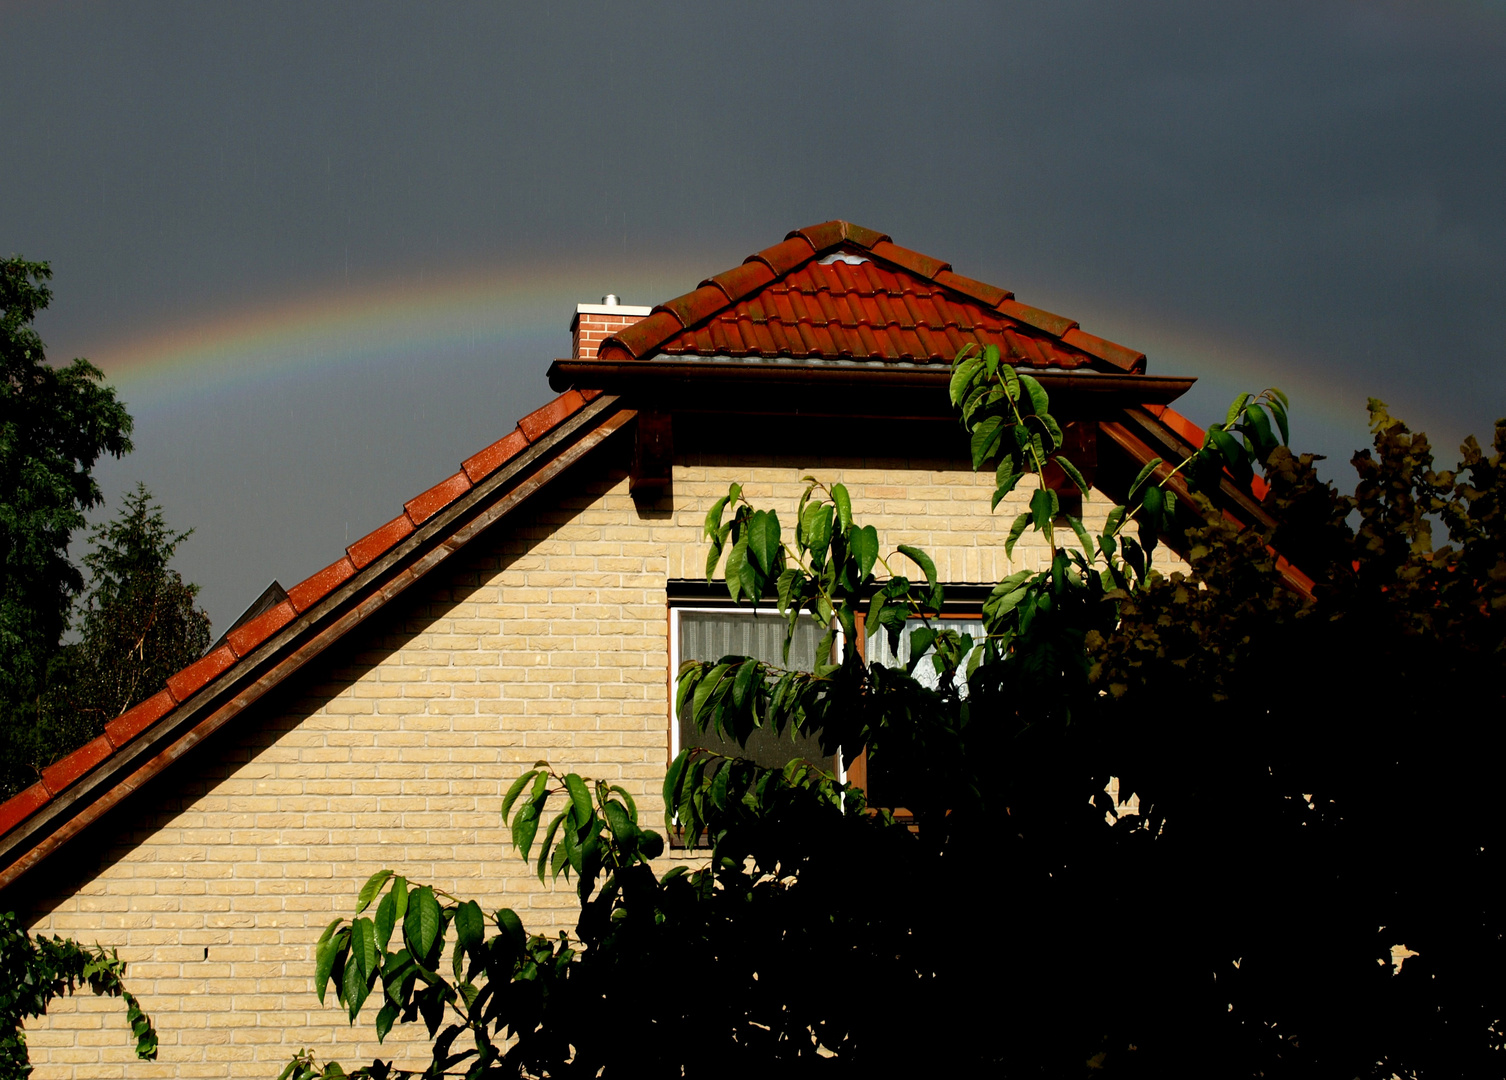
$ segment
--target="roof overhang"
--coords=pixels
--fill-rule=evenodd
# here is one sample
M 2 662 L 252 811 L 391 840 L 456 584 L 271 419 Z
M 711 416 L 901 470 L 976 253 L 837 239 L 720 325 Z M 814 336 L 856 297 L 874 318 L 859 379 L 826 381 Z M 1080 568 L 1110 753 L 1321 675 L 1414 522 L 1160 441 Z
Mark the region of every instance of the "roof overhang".
M 843 415 L 955 417 L 948 393 L 952 369 L 944 365 L 861 361 L 771 359 L 706 356 L 690 358 L 660 354 L 649 360 L 628 361 L 592 358 L 556 359 L 548 371 L 552 388 L 588 387 L 626 396 L 664 411 L 788 413 L 821 414 L 820 402 L 805 395 L 794 397 L 791 391 L 842 391 L 845 398 L 830 409 Z M 1170 404 L 1192 387 L 1195 378 L 1074 370 L 1029 370 L 1052 397 L 1055 410 L 1072 417 L 1107 417 L 1132 406 Z M 736 390 L 734 399 L 710 392 L 712 388 Z

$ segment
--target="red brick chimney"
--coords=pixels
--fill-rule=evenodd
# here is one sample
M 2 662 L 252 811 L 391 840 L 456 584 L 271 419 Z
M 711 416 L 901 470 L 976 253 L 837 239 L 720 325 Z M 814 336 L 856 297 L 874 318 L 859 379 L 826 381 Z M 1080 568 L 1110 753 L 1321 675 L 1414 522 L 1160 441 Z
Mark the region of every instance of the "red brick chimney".
M 602 341 L 611 335 L 651 314 L 652 308 L 620 305 L 616 295 L 610 294 L 599 304 L 578 304 L 571 325 L 574 358 L 588 358 L 595 357 Z

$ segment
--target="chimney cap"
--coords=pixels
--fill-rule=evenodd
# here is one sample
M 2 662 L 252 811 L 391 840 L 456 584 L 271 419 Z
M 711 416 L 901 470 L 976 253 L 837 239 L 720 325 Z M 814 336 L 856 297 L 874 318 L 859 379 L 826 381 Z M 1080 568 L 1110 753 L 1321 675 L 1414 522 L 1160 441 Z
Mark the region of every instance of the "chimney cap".
M 603 297 L 601 302 L 603 306 L 614 307 L 619 306 L 619 299 L 617 295 L 610 293 Z

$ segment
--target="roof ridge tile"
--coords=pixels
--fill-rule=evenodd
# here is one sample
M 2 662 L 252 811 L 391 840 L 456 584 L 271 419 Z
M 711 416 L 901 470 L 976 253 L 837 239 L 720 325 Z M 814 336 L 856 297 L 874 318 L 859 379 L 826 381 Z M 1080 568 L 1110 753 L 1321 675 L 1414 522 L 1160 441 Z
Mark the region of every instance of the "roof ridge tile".
M 616 359 L 614 353 L 618 351 L 626 353 L 626 359 L 640 359 L 671 337 L 683 330 L 684 326 L 670 310 L 656 310 L 647 317 L 620 330 L 605 339 L 598 348 L 598 356 L 603 359 Z
M 797 233 L 794 237 L 787 239 L 781 243 L 757 252 L 743 262 L 748 262 L 756 260 L 765 263 L 779 277 L 815 257 L 816 249 L 810 241 Z
M 114 749 L 106 736 L 102 734 L 42 770 L 42 781 L 54 798 L 74 782 L 110 756 Z
M 890 241 L 884 240 L 873 245 L 870 250 L 876 256 L 930 280 L 934 280 L 937 274 L 951 268 L 951 264 L 894 244 Z
M 1012 299 L 1007 299 L 995 305 L 997 310 L 1015 320 L 1026 324 L 1059 338 L 1068 330 L 1078 326 L 1077 321 L 1044 310 L 1020 303 Z
M 116 748 L 120 748 L 174 709 L 176 704 L 169 691 L 164 688 L 106 724 L 105 734 Z
M 994 307 L 1004 300 L 1013 299 L 1013 293 L 993 285 L 960 275 L 949 269 L 937 273 L 934 278 L 936 282 L 955 292 L 982 303 L 989 307 Z
M 358 571 L 348 555 L 342 555 L 339 559 L 322 570 L 318 571 L 287 590 L 289 600 L 300 614 L 307 610 L 354 575 Z
M 225 644 L 168 678 L 166 687 L 177 703 L 182 704 L 215 678 L 235 664 L 238 658 L 229 645 Z
M 700 286 L 714 285 L 724 293 L 729 303 L 734 303 L 764 287 L 775 279 L 775 273 L 763 262 L 750 261 L 701 281 Z
M 414 524 L 405 512 L 385 523 L 347 547 L 347 554 L 356 570 L 360 570 L 374 561 L 389 549 L 414 531 Z
M 466 493 L 473 486 L 463 466 L 461 470 L 404 504 L 405 511 L 415 526 L 419 526 L 450 503 Z
M 226 634 L 226 641 L 238 657 L 244 657 L 297 616 L 297 611 L 289 600 L 284 600 Z
M 42 781 L 38 780 L 0 805 L 0 836 L 6 833 L 51 801 L 51 795 Z
M 1060 335 L 1063 342 L 1127 371 L 1144 371 L 1146 359 L 1145 354 L 1083 331 L 1077 325 Z
M 667 311 L 673 313 L 683 328 L 691 328 L 727 306 L 731 302 L 724 290 L 715 284 L 704 284 L 695 290 L 655 306 L 654 311 Z

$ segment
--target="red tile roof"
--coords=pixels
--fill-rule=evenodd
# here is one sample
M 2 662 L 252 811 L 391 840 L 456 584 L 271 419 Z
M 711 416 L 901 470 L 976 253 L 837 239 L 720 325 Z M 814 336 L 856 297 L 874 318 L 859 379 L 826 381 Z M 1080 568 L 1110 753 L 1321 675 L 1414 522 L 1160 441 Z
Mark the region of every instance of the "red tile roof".
M 840 220 L 791 232 L 784 242 L 750 256 L 742 265 L 706 280 L 694 291 L 657 306 L 649 317 L 604 340 L 597 353 L 601 360 L 643 360 L 660 354 L 935 363 L 949 363 L 964 346 L 996 345 L 1012 363 L 1022 367 L 1144 372 L 1145 355 L 1081 331 L 1075 321 L 1016 302 L 1008 291 L 953 273 L 949 264 L 893 244 L 887 236 Z
M 602 342 L 601 358 L 644 359 L 660 353 L 949 362 L 964 344 L 996 344 L 1019 365 L 1144 372 L 1145 355 L 1082 332 L 1072 320 L 1017 303 L 1007 291 L 957 275 L 945 263 L 892 244 L 887 236 L 838 220 L 792 232 L 783 243 L 754 254 L 740 266 L 707 280 L 695 291 L 657 307 L 650 316 Z M 351 545 L 340 559 L 287 590 L 288 600 L 235 629 L 217 649 L 169 679 L 165 688 L 107 724 L 105 734 L 45 769 L 41 780 L 0 806 L 0 840 L 177 710 L 186 708 L 222 676 L 249 663 L 252 654 L 355 577 L 380 571 L 379 559 L 522 452 L 557 429 L 602 393 L 598 389 L 572 389 L 520 420 L 514 430 L 462 463 L 462 470 L 406 503 L 403 513 Z M 53 837 L 28 854 L 5 853 L 0 889 L 61 842 Z M 169 757 L 165 752 L 100 798 L 108 808 Z M 1153 414 L 1179 437 L 1201 445 L 1201 430 L 1169 409 Z M 868 261 L 822 265 L 819 258 L 838 250 Z M 632 412 L 599 421 L 601 431 L 618 430 Z M 61 829 L 80 828 L 92 818 L 83 812 Z M 375 589 L 396 593 L 377 576 Z

